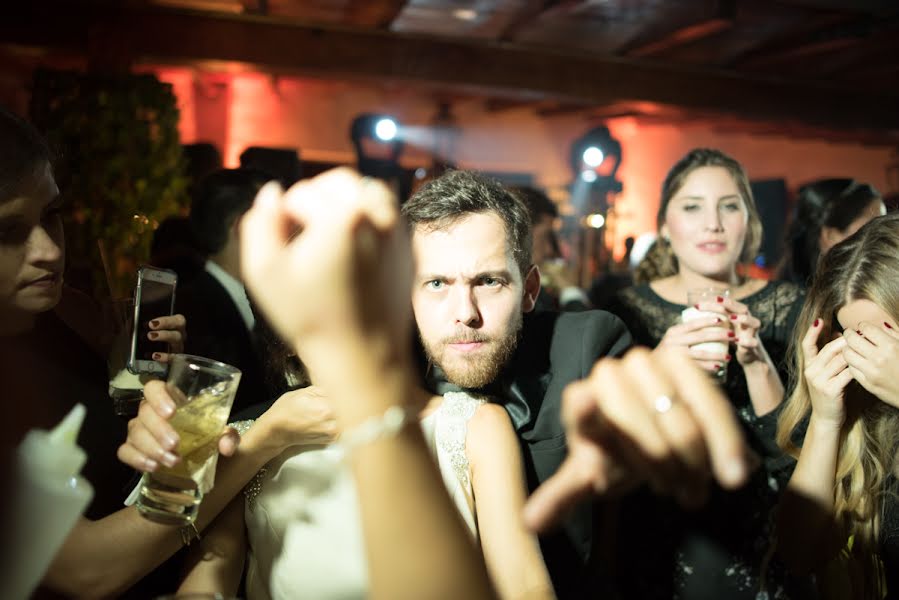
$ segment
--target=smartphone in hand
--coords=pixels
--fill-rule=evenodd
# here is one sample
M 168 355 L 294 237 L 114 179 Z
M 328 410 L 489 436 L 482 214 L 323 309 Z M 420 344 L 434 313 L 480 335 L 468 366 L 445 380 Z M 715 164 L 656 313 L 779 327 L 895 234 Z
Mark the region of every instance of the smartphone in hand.
M 163 342 L 154 342 L 148 338 L 150 321 L 162 316 L 173 315 L 177 276 L 174 271 L 147 266 L 141 266 L 138 271 L 138 279 L 134 294 L 134 315 L 129 358 L 127 364 L 128 370 L 136 374 L 146 373 L 164 375 L 166 367 L 152 358 L 154 352 L 167 352 L 167 345 Z

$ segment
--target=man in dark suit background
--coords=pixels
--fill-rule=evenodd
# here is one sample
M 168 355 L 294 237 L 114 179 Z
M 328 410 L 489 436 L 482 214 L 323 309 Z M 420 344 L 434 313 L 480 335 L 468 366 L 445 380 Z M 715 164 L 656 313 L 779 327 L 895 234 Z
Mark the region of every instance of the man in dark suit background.
M 537 265 L 541 273 L 541 289 L 537 298 L 535 309 L 539 311 L 548 310 L 580 311 L 592 308 L 585 292 L 576 284 L 575 275 L 564 260 L 555 227 L 555 223 L 559 216 L 558 209 L 552 200 L 542 191 L 533 187 L 522 186 L 509 189 L 528 209 L 531 219 L 532 243 L 532 264 Z
M 630 336 L 620 319 L 608 313 L 593 311 L 575 313 L 533 312 L 540 287 L 540 274 L 531 257 L 531 215 L 524 204 L 497 183 L 470 172 L 453 171 L 423 186 L 402 208 L 410 227 L 417 272 L 412 284 L 413 307 L 422 345 L 428 360 L 427 375 L 428 386 L 437 393 L 461 390 L 487 395 L 505 406 L 520 439 L 531 491 L 555 472 L 566 457 L 566 438 L 560 417 L 562 390 L 567 384 L 586 377 L 599 357 L 621 355 L 631 344 Z M 558 596 L 568 598 L 594 594 L 597 589 L 589 584 L 587 565 L 592 548 L 593 510 L 590 503 L 577 508 L 559 532 L 541 537 L 541 547 Z
M 232 410 L 235 415 L 252 404 L 267 401 L 263 377 L 263 370 L 254 339 L 255 318 L 240 275 L 239 238 L 239 223 L 242 216 L 251 206 L 259 188 L 271 178 L 260 171 L 248 169 L 214 171 L 200 182 L 192 202 L 189 220 L 196 244 L 206 255 L 205 267 L 177 289 L 175 310 L 187 318 L 186 352 L 211 358 L 235 366 L 243 372 Z

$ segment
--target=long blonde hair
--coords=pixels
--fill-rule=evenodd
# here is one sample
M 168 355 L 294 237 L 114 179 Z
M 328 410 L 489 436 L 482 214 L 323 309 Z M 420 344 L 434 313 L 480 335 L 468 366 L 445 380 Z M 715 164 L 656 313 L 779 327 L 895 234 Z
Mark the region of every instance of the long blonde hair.
M 803 373 L 805 359 L 801 340 L 817 317 L 825 322 L 818 342 L 819 350 L 830 339 L 837 313 L 847 303 L 857 300 L 869 300 L 899 321 L 899 213 L 873 220 L 852 236 L 829 251 L 820 262 L 803 308 L 796 324 L 788 355 L 794 357 L 791 368 L 795 386 L 778 421 L 777 442 L 785 451 L 797 459 L 800 451 L 792 437 L 811 412 L 809 389 Z M 880 599 L 883 595 L 880 564 L 877 553 L 881 520 L 881 512 L 886 492 L 886 479 L 894 467 L 899 436 L 899 410 L 873 398 L 853 381 L 847 391 L 847 415 L 841 436 L 836 473 L 834 515 L 847 537 L 853 536 L 852 558 L 861 562 L 865 590 L 859 597 Z
M 743 247 L 739 260 L 744 263 L 753 260 L 758 252 L 762 239 L 762 224 L 746 173 L 738 161 L 717 149 L 699 148 L 692 150 L 678 161 L 668 173 L 662 187 L 661 199 L 657 215 L 657 228 L 660 232 L 665 222 L 668 204 L 683 186 L 686 179 L 694 170 L 704 167 L 721 167 L 727 170 L 737 186 L 748 213 L 748 225 Z M 669 242 L 660 236 L 648 256 L 656 268 L 652 274 L 652 279 L 659 279 L 677 274 L 678 269 L 677 259 Z

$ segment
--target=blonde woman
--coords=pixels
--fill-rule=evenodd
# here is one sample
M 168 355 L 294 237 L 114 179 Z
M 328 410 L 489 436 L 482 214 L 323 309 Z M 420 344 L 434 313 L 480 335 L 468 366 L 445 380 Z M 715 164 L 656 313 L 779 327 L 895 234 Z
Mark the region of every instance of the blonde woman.
M 848 239 L 834 247 L 822 258 L 797 326 L 794 346 L 797 383 L 780 417 L 777 439 L 782 448 L 799 459 L 780 508 L 779 552 L 796 572 L 816 572 L 829 598 L 878 599 L 899 596 L 899 505 L 896 494 L 897 445 L 899 441 L 899 372 L 896 361 L 899 344 L 899 215 L 890 215 L 873 220 Z M 796 444 L 805 429 L 800 447 Z

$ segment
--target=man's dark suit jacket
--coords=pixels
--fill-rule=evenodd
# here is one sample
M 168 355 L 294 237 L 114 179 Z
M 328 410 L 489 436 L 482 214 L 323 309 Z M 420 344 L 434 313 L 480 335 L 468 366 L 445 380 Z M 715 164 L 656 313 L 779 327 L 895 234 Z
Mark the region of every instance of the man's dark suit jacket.
M 231 413 L 236 414 L 250 405 L 268 400 L 264 385 L 264 371 L 254 342 L 237 307 L 224 287 L 208 272 L 202 270 L 176 291 L 176 312 L 184 315 L 187 320 L 187 340 L 185 345 L 186 353 L 207 357 L 232 365 L 242 371 L 241 380 Z
M 570 383 L 586 377 L 599 357 L 620 355 L 632 345 L 631 336 L 621 320 L 607 312 L 590 310 L 582 312 L 538 312 L 526 314 L 517 351 L 496 382 L 484 389 L 471 391 L 490 395 L 503 403 L 521 440 L 530 491 L 555 473 L 567 454 L 566 439 L 560 416 L 562 391 Z M 593 507 L 587 502 L 576 509 L 559 532 L 542 537 L 541 546 L 559 598 L 593 597 L 596 591 L 586 567 L 590 557 L 593 534 Z M 433 392 L 444 393 L 457 388 L 447 382 L 439 368 L 433 367 L 429 370 L 428 383 Z

